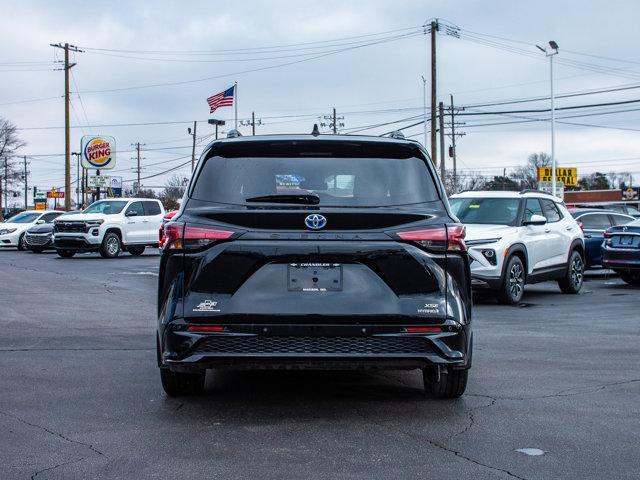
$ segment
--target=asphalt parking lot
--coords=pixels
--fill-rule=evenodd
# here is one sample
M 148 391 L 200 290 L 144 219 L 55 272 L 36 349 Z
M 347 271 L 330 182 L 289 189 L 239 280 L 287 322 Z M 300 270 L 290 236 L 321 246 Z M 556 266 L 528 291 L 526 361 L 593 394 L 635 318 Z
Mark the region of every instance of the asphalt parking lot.
M 579 296 L 562 295 L 554 282 L 528 287 L 521 307 L 503 307 L 487 298 L 476 303 L 474 365 L 466 395 L 455 402 L 425 399 L 418 372 L 349 373 L 323 372 L 209 372 L 206 396 L 179 400 L 166 398 L 160 384 L 154 353 L 155 303 L 158 257 L 151 254 L 107 260 L 91 254 L 62 260 L 55 255 L 0 251 L 0 326 L 0 479 L 179 478 L 352 478 L 529 479 L 640 478 L 640 309 L 639 290 L 604 274 L 589 275 Z

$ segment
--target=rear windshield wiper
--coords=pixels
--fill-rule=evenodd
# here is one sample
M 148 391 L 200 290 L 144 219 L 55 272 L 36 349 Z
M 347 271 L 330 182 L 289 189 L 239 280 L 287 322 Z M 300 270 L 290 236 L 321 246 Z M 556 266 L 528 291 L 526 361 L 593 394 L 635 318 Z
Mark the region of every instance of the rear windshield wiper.
M 277 195 L 268 195 L 252 197 L 244 199 L 246 202 L 285 203 L 317 204 L 319 204 L 320 200 L 319 196 L 312 194 L 283 194 Z

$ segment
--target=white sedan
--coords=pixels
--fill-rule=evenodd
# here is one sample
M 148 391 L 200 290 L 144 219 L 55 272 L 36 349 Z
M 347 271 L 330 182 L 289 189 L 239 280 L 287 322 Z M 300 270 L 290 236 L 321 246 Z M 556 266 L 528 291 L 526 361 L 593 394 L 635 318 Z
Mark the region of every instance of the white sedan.
M 27 210 L 10 218 L 4 222 L 0 222 L 0 247 L 16 247 L 20 250 L 25 250 L 24 239 L 24 234 L 28 229 L 37 224 L 49 223 L 66 212 L 50 210 Z

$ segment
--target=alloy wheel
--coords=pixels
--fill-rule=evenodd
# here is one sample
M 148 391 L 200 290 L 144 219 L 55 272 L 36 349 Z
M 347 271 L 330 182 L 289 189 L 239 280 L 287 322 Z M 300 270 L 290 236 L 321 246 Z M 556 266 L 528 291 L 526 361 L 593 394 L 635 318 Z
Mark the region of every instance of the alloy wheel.
M 522 266 L 518 263 L 514 263 L 511 267 L 509 274 L 509 290 L 511 295 L 513 299 L 519 299 L 521 295 L 523 288 L 524 283 Z
M 107 240 L 107 252 L 111 255 L 115 255 L 118 251 L 119 246 L 118 245 L 118 240 L 116 237 L 112 237 Z
M 583 280 L 583 273 L 584 267 L 582 259 L 579 255 L 575 255 L 571 263 L 571 280 L 574 286 L 576 287 L 580 286 Z

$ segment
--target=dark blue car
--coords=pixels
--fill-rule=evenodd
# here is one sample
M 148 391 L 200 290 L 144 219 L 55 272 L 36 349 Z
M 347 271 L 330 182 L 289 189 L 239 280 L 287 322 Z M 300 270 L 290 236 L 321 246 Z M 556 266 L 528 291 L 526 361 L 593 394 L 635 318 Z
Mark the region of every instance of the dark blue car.
M 604 239 L 604 232 L 613 226 L 625 225 L 635 220 L 632 216 L 612 211 L 597 209 L 572 209 L 570 211 L 575 220 L 581 223 L 584 232 L 586 269 L 602 266 L 602 256 L 601 249 Z
M 640 285 L 640 220 L 636 220 L 626 225 L 612 227 L 605 232 L 605 241 L 602 247 L 602 265 L 606 268 L 612 269 L 621 276 L 624 281 L 632 285 Z

